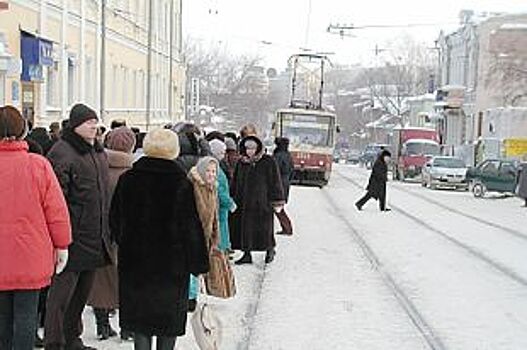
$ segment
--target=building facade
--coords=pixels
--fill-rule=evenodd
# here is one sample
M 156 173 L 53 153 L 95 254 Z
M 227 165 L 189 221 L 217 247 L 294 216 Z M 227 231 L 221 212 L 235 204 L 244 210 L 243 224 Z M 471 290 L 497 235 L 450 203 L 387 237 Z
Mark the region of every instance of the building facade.
M 101 113 L 103 123 L 108 124 L 114 119 L 126 119 L 130 125 L 146 128 L 184 119 L 185 93 L 185 70 L 182 58 L 182 0 L 9 0 L 0 13 L 0 104 L 13 104 L 23 111 L 24 116 L 38 125 L 45 126 L 54 121 L 66 119 L 72 105 L 78 102 L 86 103 Z
M 441 84 L 448 87 L 455 86 L 464 88 L 464 95 L 462 107 L 467 131 L 466 140 L 471 141 L 480 136 L 477 131 L 483 114 L 488 110 L 494 108 L 527 106 L 527 14 L 491 14 L 484 17 L 473 18 L 473 14 L 464 13 L 463 24 L 458 31 L 446 35 L 443 33 L 439 36 Z

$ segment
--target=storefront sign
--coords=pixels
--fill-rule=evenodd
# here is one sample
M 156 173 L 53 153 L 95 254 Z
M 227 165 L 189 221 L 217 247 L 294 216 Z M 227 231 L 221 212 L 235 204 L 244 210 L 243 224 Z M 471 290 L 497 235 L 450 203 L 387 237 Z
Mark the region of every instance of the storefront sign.
M 53 65 L 53 48 L 51 42 L 42 38 L 38 38 L 28 33 L 21 31 L 21 48 L 22 68 L 21 81 L 43 81 L 43 66 L 49 66 Z

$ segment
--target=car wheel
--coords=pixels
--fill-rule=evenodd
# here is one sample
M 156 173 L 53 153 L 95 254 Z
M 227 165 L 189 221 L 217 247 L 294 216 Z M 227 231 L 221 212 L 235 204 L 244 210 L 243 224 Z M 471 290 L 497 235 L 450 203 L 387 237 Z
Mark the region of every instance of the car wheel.
M 486 190 L 485 186 L 483 184 L 479 183 L 475 183 L 473 186 L 472 190 L 474 197 L 479 198 L 480 198 L 484 197 Z

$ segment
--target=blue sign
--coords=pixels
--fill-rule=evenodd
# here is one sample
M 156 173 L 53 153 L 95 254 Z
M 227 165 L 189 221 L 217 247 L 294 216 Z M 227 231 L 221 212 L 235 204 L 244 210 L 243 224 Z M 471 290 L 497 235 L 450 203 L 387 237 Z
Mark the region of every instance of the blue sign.
M 49 66 L 53 65 L 53 55 L 52 57 L 53 49 L 52 42 L 41 38 L 38 38 L 28 33 L 21 31 L 21 48 L 22 68 L 21 81 L 43 81 L 43 66 Z

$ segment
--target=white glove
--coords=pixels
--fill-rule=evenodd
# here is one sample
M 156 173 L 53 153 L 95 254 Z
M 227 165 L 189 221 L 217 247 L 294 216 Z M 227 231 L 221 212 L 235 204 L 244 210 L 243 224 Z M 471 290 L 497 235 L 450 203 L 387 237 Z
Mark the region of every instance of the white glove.
M 56 252 L 56 261 L 55 272 L 57 275 L 63 272 L 67 264 L 69 254 L 67 249 L 57 249 Z
M 233 202 L 233 204 L 231 208 L 230 207 L 230 212 L 232 213 L 236 212 L 236 211 L 238 207 L 236 204 L 236 203 Z
M 284 208 L 284 206 L 282 205 L 278 206 L 275 206 L 274 209 L 275 213 L 280 213 Z

